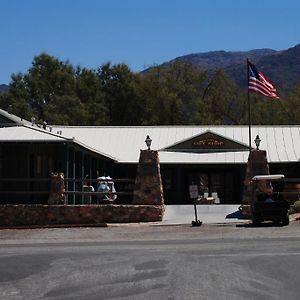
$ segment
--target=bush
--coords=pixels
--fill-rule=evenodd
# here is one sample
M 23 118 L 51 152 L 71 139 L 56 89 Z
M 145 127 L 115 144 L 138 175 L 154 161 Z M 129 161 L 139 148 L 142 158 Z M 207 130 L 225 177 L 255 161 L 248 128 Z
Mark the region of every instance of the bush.
M 290 206 L 290 214 L 296 213 L 300 213 L 300 200 L 297 200 L 294 204 Z

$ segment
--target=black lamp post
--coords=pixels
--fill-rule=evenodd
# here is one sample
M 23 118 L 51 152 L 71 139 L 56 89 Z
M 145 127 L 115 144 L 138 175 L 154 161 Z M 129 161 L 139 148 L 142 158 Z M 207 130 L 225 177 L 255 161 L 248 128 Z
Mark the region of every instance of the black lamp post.
M 259 147 L 261 140 L 259 137 L 259 135 L 257 135 L 254 141 L 255 141 L 256 149 L 257 150 L 259 150 Z
M 151 146 L 152 140 L 149 136 L 148 134 L 145 141 L 145 142 L 148 148 L 149 151 Z

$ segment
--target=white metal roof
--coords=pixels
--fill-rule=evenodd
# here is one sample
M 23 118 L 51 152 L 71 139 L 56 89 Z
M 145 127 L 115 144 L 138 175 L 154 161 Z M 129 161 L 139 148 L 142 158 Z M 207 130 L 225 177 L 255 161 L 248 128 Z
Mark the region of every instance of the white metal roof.
M 4 110 L 0 109 L 0 115 L 1 115 L 7 119 L 11 121 L 7 124 L 15 124 L 20 125 L 25 124 L 23 125 L 28 125 L 32 124 L 30 122 L 15 115 L 11 114 L 8 112 Z
M 63 136 L 59 130 L 50 132 L 48 127 L 47 130 L 45 130 L 38 127 L 30 125 L 30 126 L 25 125 L 23 126 L 16 126 L 4 127 L 0 128 L 0 142 L 42 142 L 40 143 L 47 142 L 70 142 L 74 143 L 91 151 L 111 159 L 116 161 L 117 159 L 108 153 L 107 154 L 102 152 L 98 149 L 93 148 L 88 144 L 84 144 L 79 140 L 74 137 Z
M 54 142 L 59 141 L 66 140 L 66 138 L 58 135 L 50 134 L 47 132 L 41 130 L 36 127 L 26 126 L 12 126 L 10 127 L 4 127 L 0 128 L 0 142 L 22 142 L 20 141 L 27 142 Z
M 45 142 L 70 141 L 97 153 L 108 157 L 121 163 L 137 163 L 139 159 L 140 149 L 146 149 L 145 139 L 148 134 L 152 140 L 151 149 L 160 150 L 160 163 L 209 164 L 234 163 L 246 163 L 248 158 L 248 151 L 228 152 L 194 153 L 168 151 L 164 150 L 167 147 L 192 138 L 208 131 L 245 145 L 248 145 L 248 126 L 150 126 L 122 127 L 100 126 L 52 126 L 52 132 L 49 131 L 49 127 L 45 130 L 32 126 L 22 125 L 24 126 L 17 126 L 0 128 L 0 142 L 18 141 L 31 142 Z M 255 147 L 254 143 L 254 139 L 257 134 L 260 136 L 261 142 L 260 149 L 267 150 L 268 161 L 274 163 L 299 161 L 300 157 L 300 126 L 252 126 L 252 147 Z
M 121 163 L 134 163 L 138 162 L 140 149 L 146 149 L 145 139 L 148 134 L 151 137 L 152 141 L 151 149 L 161 150 L 171 145 L 209 131 L 227 138 L 242 144 L 248 145 L 248 126 L 138 126 L 134 127 L 88 126 L 53 126 L 54 130 L 62 131 L 62 136 L 70 138 L 74 137 L 83 144 L 116 158 Z M 261 141 L 260 149 L 267 150 L 268 162 L 285 162 L 298 161 L 300 157 L 300 126 L 252 126 L 252 147 L 255 148 L 254 139 L 257 134 L 259 134 Z M 248 151 L 216 153 L 187 153 L 160 151 L 160 159 L 161 163 L 191 163 L 198 164 L 207 163 L 243 163 L 247 162 L 248 156 Z

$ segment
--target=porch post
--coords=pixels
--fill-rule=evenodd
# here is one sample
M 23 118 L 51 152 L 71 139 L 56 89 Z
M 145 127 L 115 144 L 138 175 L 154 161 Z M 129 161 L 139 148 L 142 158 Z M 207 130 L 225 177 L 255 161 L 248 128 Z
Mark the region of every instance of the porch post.
M 75 183 L 76 175 L 76 152 L 74 147 L 73 150 L 73 175 L 72 186 L 72 190 L 75 191 L 76 187 L 76 181 Z M 75 205 L 75 199 L 76 197 L 74 193 L 72 197 L 73 199 L 73 205 Z
M 65 184 L 66 190 L 67 191 L 69 191 L 69 179 L 68 181 L 69 177 L 69 145 L 67 142 L 66 147 L 66 172 L 65 170 L 66 177 L 67 179 Z M 67 195 L 66 197 L 66 201 L 68 204 L 69 196 L 70 195 Z
M 84 152 L 82 152 L 81 155 L 81 180 L 83 180 L 85 176 L 84 171 Z M 84 196 L 82 193 L 81 198 L 81 204 L 84 204 Z M 83 192 L 83 181 L 81 184 L 81 189 Z

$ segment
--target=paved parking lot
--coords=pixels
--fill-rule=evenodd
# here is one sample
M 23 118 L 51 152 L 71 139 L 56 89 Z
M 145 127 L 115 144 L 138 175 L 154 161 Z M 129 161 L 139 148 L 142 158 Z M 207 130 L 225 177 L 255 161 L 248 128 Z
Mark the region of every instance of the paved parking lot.
M 269 222 L 259 227 L 253 227 L 250 221 L 237 222 L 233 223 L 226 223 L 204 224 L 199 227 L 193 227 L 189 224 L 177 225 L 164 225 L 160 222 L 155 223 L 113 224 L 108 224 L 107 227 L 83 227 L 49 228 L 23 229 L 4 229 L 0 230 L 0 244 L 29 243 L 56 243 L 70 241 L 84 242 L 91 241 L 137 240 L 186 239 L 208 239 L 231 238 L 239 239 L 252 238 L 259 238 L 294 237 L 300 237 L 300 221 L 292 221 L 289 226 L 279 227 L 273 226 Z
M 204 224 L 199 227 L 192 227 L 188 224 L 180 225 L 162 225 L 162 223 L 134 224 L 110 224 L 106 227 L 53 228 L 25 229 L 10 229 L 0 230 L 0 300 L 33 299 L 83 299 L 115 299 L 130 300 L 167 299 L 171 300 L 228 299 L 232 300 L 249 299 L 297 299 L 300 292 L 299 284 L 300 240 L 300 222 L 293 221 L 289 226 L 277 227 L 266 224 L 260 227 L 253 227 L 248 223 L 234 223 Z

